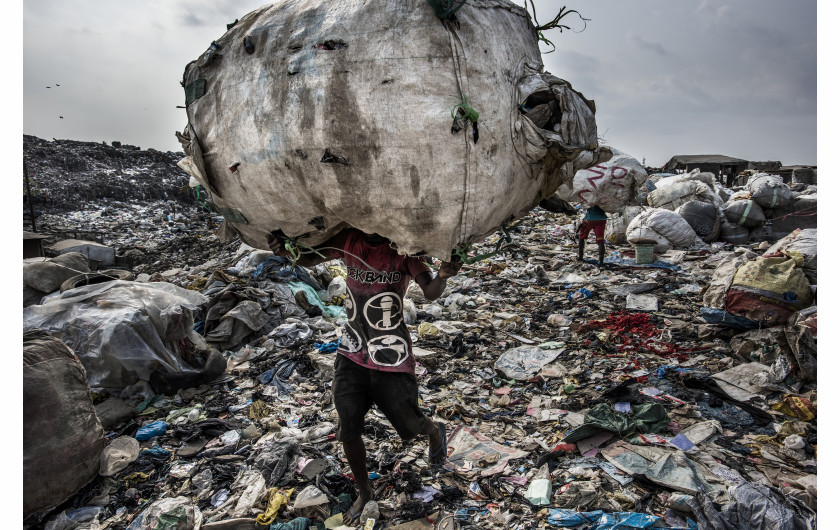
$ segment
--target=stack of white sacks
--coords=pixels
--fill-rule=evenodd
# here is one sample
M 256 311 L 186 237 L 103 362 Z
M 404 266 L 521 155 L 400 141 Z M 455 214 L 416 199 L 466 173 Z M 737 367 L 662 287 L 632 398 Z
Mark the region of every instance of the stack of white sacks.
M 712 173 L 695 170 L 689 173 L 670 176 L 652 176 L 644 188 L 650 191 L 646 194 L 647 206 L 628 205 L 611 215 L 606 230 L 606 238 L 615 244 L 654 242 L 654 251 L 663 252 L 673 248 L 688 248 L 719 241 L 735 244 L 745 244 L 751 241 L 777 240 L 788 234 L 808 217 L 816 214 L 816 186 L 810 186 L 801 193 L 794 192 L 777 176 L 759 173 L 750 178 L 743 190 L 735 192 L 722 186 Z

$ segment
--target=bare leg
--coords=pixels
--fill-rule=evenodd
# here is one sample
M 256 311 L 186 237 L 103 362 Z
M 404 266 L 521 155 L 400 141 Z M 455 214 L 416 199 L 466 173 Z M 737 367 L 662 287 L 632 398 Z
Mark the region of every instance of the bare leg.
M 443 461 L 447 456 L 441 451 L 438 453 L 443 443 L 443 438 L 442 440 L 440 429 L 436 423 L 427 417 L 426 416 L 423 428 L 421 433 L 429 437 L 429 455 L 436 454 L 434 461 L 428 463 L 431 464 L 437 464 Z
M 579 238 L 578 241 L 578 261 L 582 261 L 583 260 L 583 256 L 585 244 L 585 239 Z
M 605 243 L 604 241 L 601 241 L 597 242 L 598 247 L 599 263 L 602 267 L 604 264 L 605 247 Z
M 357 499 L 352 506 L 352 512 L 358 516 L 361 512 L 365 504 L 373 498 L 373 491 L 369 479 L 366 467 L 366 452 L 363 440 L 360 435 L 358 438 L 348 441 L 343 442 L 343 448 L 355 480 L 359 494 Z M 349 509 L 344 515 L 343 519 L 344 525 L 351 526 L 353 522 Z

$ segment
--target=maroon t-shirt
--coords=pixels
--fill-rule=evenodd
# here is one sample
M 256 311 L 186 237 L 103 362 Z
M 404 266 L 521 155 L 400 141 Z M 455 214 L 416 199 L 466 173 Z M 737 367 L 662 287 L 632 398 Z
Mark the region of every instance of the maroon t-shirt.
M 364 234 L 357 230 L 346 230 L 325 244 L 341 249 L 345 252 L 329 252 L 333 256 L 343 259 L 348 269 L 347 284 L 348 292 L 345 305 L 348 321 L 343 330 L 343 336 L 337 352 L 366 368 L 384 371 L 414 373 L 415 365 L 412 349 L 412 341 L 403 319 L 403 299 L 410 281 L 420 274 L 431 269 L 419 258 L 400 255 L 386 242 L 375 246 L 365 240 Z

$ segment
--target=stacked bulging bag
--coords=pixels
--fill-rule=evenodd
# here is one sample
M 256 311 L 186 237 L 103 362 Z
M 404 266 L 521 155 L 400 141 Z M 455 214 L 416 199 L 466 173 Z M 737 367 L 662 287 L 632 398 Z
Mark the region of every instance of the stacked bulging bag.
M 633 245 L 653 243 L 655 252 L 665 252 L 673 248 L 686 248 L 702 243 L 691 226 L 681 215 L 676 212 L 662 208 L 651 208 L 634 218 L 629 224 L 626 231 L 626 240 Z
M 795 193 L 779 176 L 762 173 L 756 173 L 748 180 L 744 190 L 733 194 L 724 205 L 723 212 L 725 217 L 721 229 L 721 240 L 736 244 L 744 244 L 750 241 L 778 240 L 798 228 L 816 228 L 816 194 L 804 193 Z
M 635 158 L 613 147 L 608 147 L 613 156 L 605 162 L 578 171 L 570 182 L 561 184 L 555 193 L 556 197 L 571 203 L 579 203 L 585 209 L 596 205 L 606 212 L 618 212 L 635 199 L 647 178 L 647 173 L 642 164 Z
M 644 211 L 643 207 L 630 205 L 624 208 L 619 212 L 608 217 L 605 229 L 605 239 L 614 244 L 626 244 L 627 240 L 626 233 L 629 223 Z
M 184 78 L 188 124 L 180 139 L 188 156 L 179 163 L 210 196 L 206 206 L 225 217 L 224 232 L 266 249 L 266 235 L 274 230 L 303 245 L 318 245 L 347 226 L 388 237 L 401 254 L 421 253 L 447 260 L 453 250 L 479 240 L 524 214 L 579 171 L 609 159 L 611 152 L 598 146 L 594 101 L 587 100 L 567 82 L 543 71 L 537 33 L 526 10 L 507 0 L 472 0 L 439 15 L 426 0 L 340 1 L 297 0 L 266 5 L 242 17 L 185 69 Z
M 620 216 L 610 220 L 611 228 L 610 239 L 620 242 L 622 238 L 614 233 L 622 223 L 626 227 L 623 240 L 632 244 L 653 243 L 655 252 L 664 252 L 673 248 L 686 248 L 716 240 L 721 230 L 720 207 L 723 203 L 714 176 L 710 173 L 703 173 L 696 170 L 689 173 L 678 175 L 654 175 L 644 182 L 645 189 L 649 190 L 645 198 L 650 208 L 641 207 L 641 212 L 637 212 L 635 207 L 626 207 Z
M 608 218 L 606 237 L 613 244 L 655 242 L 655 250 L 660 252 L 673 248 L 684 248 L 699 244 L 719 241 L 739 245 L 747 244 L 751 241 L 776 241 L 801 227 L 816 230 L 816 186 L 797 194 L 777 176 L 761 173 L 752 176 L 743 190 L 737 192 L 720 186 L 713 174 L 696 170 L 679 175 L 667 174 L 652 174 L 643 184 L 637 198 L 644 195 L 644 204 L 652 207 L 627 205 Z M 690 228 L 698 238 L 692 238 L 686 227 Z

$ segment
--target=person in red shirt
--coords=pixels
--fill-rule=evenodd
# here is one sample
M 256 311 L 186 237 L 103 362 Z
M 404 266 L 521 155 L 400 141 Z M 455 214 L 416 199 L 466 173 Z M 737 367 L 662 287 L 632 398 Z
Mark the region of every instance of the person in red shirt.
M 429 300 L 434 300 L 443 293 L 448 278 L 457 274 L 460 268 L 459 261 L 444 262 L 435 276 L 420 258 L 399 255 L 386 238 L 351 228 L 341 232 L 310 252 L 301 255 L 297 263 L 304 266 L 312 266 L 334 259 L 341 259 L 346 263 L 348 296 L 345 302 L 347 318 L 335 363 L 335 373 L 332 387 L 333 399 L 339 418 L 336 439 L 342 443 L 345 454 L 355 479 L 359 494 L 355 502 L 344 516 L 344 523 L 349 526 L 356 520 L 365 504 L 374 497 L 366 467 L 366 453 L 362 436 L 364 429 L 364 418 L 373 403 L 383 412 L 402 439 L 407 440 L 419 435 L 429 436 L 429 465 L 440 465 L 446 458 L 446 432 L 443 424 L 434 422 L 420 411 L 418 404 L 418 392 L 411 338 L 403 319 L 403 299 L 411 279 L 415 281 Z M 269 235 L 268 244 L 276 255 L 290 255 L 279 240 Z
M 599 206 L 595 205 L 587 209 L 586 213 L 577 233 L 578 243 L 578 261 L 583 261 L 583 257 L 586 240 L 590 232 L 594 232 L 598 249 L 599 266 L 604 266 L 605 244 L 604 239 L 606 223 L 607 218 L 606 214 Z

